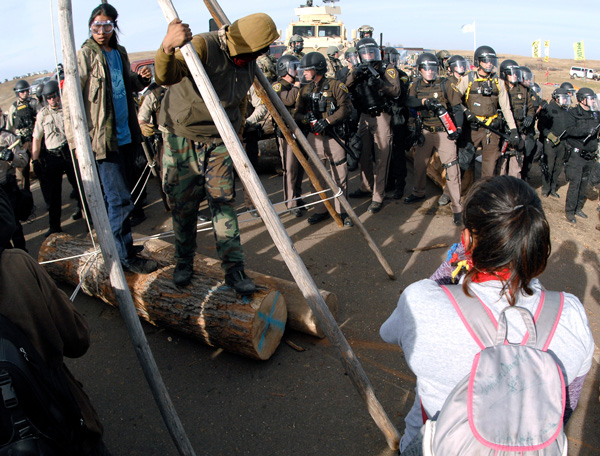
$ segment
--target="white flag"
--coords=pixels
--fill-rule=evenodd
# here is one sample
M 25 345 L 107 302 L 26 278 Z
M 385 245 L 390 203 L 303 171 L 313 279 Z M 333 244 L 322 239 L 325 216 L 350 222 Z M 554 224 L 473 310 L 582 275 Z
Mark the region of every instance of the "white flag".
M 474 24 L 466 24 L 461 27 L 461 31 L 464 33 L 474 32 L 475 29 Z

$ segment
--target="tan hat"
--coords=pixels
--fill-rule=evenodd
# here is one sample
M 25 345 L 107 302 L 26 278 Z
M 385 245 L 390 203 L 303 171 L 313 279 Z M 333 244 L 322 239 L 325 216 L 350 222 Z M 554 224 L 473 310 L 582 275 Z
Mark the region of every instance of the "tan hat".
M 271 17 L 263 13 L 255 13 L 236 20 L 228 29 L 226 33 L 228 49 L 231 57 L 241 54 L 256 52 L 272 44 L 279 36 L 276 26 Z

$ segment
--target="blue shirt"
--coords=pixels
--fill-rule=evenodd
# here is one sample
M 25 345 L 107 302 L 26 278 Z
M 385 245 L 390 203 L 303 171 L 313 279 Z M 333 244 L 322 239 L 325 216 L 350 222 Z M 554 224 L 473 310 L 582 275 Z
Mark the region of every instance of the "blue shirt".
M 123 76 L 123 67 L 120 53 L 114 49 L 109 52 L 102 50 L 107 61 L 112 85 L 112 94 L 116 128 L 118 145 L 120 146 L 131 143 L 131 134 L 128 123 L 128 111 L 127 98 Z

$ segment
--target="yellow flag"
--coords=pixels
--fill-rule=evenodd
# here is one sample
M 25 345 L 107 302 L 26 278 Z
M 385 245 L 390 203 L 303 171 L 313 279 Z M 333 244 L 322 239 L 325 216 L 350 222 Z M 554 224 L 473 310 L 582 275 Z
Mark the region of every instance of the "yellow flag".
M 550 57 L 549 48 L 550 44 L 549 40 L 545 40 L 547 41 L 544 41 L 544 60 L 547 64 L 549 61 L 549 55 Z
M 584 44 L 583 40 L 581 41 L 575 42 L 573 45 L 574 48 L 575 60 L 585 60 Z
M 541 39 L 538 39 L 532 43 L 532 57 L 535 58 L 541 58 Z

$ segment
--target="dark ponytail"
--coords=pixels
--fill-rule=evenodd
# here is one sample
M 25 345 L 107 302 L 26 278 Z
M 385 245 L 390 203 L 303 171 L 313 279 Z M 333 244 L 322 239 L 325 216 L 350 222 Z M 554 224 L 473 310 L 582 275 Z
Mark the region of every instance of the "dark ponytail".
M 528 283 L 544 271 L 551 251 L 550 236 L 550 229 L 539 198 L 531 186 L 522 180 L 508 175 L 481 179 L 474 184 L 466 198 L 463 212 L 464 226 L 473 234 L 475 241 L 472 251 L 473 268 L 466 274 L 462 289 L 468 294 L 468 285 L 479 271 L 493 274 L 508 269 L 510 273 L 509 278 L 504 281 L 503 293 L 507 293 L 509 304 L 514 306 L 518 293 L 522 291 L 529 296 L 533 293 Z

